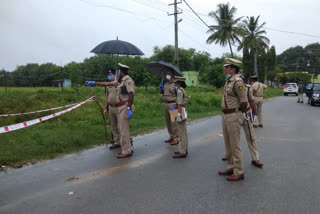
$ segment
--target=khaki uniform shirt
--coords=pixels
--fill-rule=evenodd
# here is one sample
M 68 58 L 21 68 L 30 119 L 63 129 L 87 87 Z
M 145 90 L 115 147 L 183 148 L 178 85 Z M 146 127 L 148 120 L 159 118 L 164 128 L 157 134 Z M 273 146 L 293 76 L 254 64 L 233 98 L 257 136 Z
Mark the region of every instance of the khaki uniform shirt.
M 175 101 L 177 96 L 176 93 L 175 88 L 174 90 L 175 85 L 173 81 L 169 82 L 170 81 L 166 81 L 164 84 L 164 94 L 163 94 L 165 102 L 170 102 Z
M 133 92 L 134 94 L 134 82 L 130 76 L 126 75 L 127 76 L 123 77 L 121 82 L 119 86 L 119 90 L 118 93 L 120 100 L 120 101 L 124 101 L 124 102 L 128 101 L 129 97 L 128 93 Z
M 222 109 L 227 109 L 240 108 L 240 104 L 243 102 L 248 102 L 248 100 L 243 80 L 237 75 L 234 75 L 228 79 L 225 84 L 224 88 L 224 92 L 221 105 Z
M 179 88 L 177 91 L 177 96 L 176 101 L 175 101 L 177 105 L 185 106 L 187 103 L 186 94 L 183 88 Z
M 252 85 L 253 95 L 256 97 L 263 97 L 263 89 L 268 87 L 264 84 L 257 81 L 258 82 L 254 82 Z
M 107 91 L 106 95 L 108 104 L 115 105 L 119 103 L 120 102 L 118 94 L 119 89 L 118 85 L 119 85 L 117 81 L 115 81 L 116 85 L 115 86 L 111 86 L 107 87 Z

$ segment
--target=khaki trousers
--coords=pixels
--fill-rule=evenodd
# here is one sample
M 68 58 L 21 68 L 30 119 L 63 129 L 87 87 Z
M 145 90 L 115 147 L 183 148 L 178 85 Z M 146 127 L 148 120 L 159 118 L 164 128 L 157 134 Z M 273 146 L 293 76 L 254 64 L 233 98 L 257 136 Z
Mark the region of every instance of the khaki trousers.
M 303 102 L 303 93 L 298 93 L 298 102 Z
M 129 124 L 129 120 L 125 118 L 127 107 L 127 105 L 123 105 L 123 106 L 118 107 L 119 115 L 118 119 L 118 123 L 120 135 L 120 143 L 123 155 L 124 154 L 130 154 L 132 150 L 131 143 L 130 143 Z
M 243 126 L 244 133 L 245 133 L 248 146 L 251 157 L 252 160 L 257 161 L 259 160 L 259 153 L 257 149 L 256 143 L 253 126 L 252 122 L 250 120 L 248 121 L 244 121 Z
M 169 112 L 171 109 L 175 104 L 176 103 L 164 103 L 164 112 L 167 128 L 169 134 L 171 138 L 177 138 L 176 122 L 175 124 L 175 122 L 171 122 L 171 120 Z
M 116 145 L 120 145 L 120 136 L 118 120 L 119 116 L 119 111 L 118 107 L 113 107 L 109 105 L 109 112 L 108 114 L 110 122 L 111 131 L 113 135 L 114 144 Z
M 241 127 L 243 124 L 242 111 L 238 111 L 234 113 L 226 114 L 222 113 L 222 125 L 226 154 L 228 158 L 228 164 L 227 169 L 233 169 L 234 173 L 234 175 L 239 175 L 243 174 L 242 157 L 242 152 L 240 146 L 240 131 Z
M 257 116 L 256 125 L 263 124 L 262 115 L 262 102 L 263 98 L 261 97 L 255 97 L 254 101 L 256 108 L 258 116 L 257 114 Z
M 181 122 L 176 122 L 177 133 L 179 142 L 178 148 L 178 152 L 184 154 L 188 151 L 188 140 L 186 124 L 186 120 L 185 120 Z

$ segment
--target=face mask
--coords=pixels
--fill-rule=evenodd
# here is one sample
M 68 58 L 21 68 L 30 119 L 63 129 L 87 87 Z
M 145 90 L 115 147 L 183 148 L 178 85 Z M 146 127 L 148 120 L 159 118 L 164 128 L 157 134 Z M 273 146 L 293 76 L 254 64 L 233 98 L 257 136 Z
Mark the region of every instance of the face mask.
M 232 75 L 229 74 L 225 75 L 226 80 L 230 78 L 231 76 Z
M 113 76 L 109 76 L 107 77 L 109 81 L 114 81 L 114 77 Z
M 177 90 L 178 90 L 178 86 L 175 86 L 174 89 Z
M 171 76 L 170 75 L 166 75 L 166 79 L 169 80 L 171 79 Z

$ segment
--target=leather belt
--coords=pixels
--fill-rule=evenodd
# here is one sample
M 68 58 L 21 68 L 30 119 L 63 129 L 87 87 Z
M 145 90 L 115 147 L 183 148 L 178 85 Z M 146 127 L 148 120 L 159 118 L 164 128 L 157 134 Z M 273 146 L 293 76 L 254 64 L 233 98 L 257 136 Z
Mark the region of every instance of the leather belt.
M 175 101 L 163 101 L 166 103 L 175 103 Z
M 126 102 L 122 101 L 117 104 L 111 105 L 113 104 L 108 104 L 112 107 L 118 107 L 122 106 L 126 104 Z
M 222 111 L 224 114 L 228 114 L 236 112 L 238 110 L 242 111 L 241 110 L 240 108 L 233 108 L 231 109 L 222 109 Z

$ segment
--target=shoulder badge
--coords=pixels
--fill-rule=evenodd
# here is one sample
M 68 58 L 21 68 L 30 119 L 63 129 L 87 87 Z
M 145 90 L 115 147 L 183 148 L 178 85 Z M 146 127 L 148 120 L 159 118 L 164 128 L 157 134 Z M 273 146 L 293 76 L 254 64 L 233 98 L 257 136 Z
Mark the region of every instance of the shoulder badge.
M 239 90 L 243 90 L 243 86 L 239 86 Z
M 128 82 L 129 87 L 131 84 L 131 82 Z

